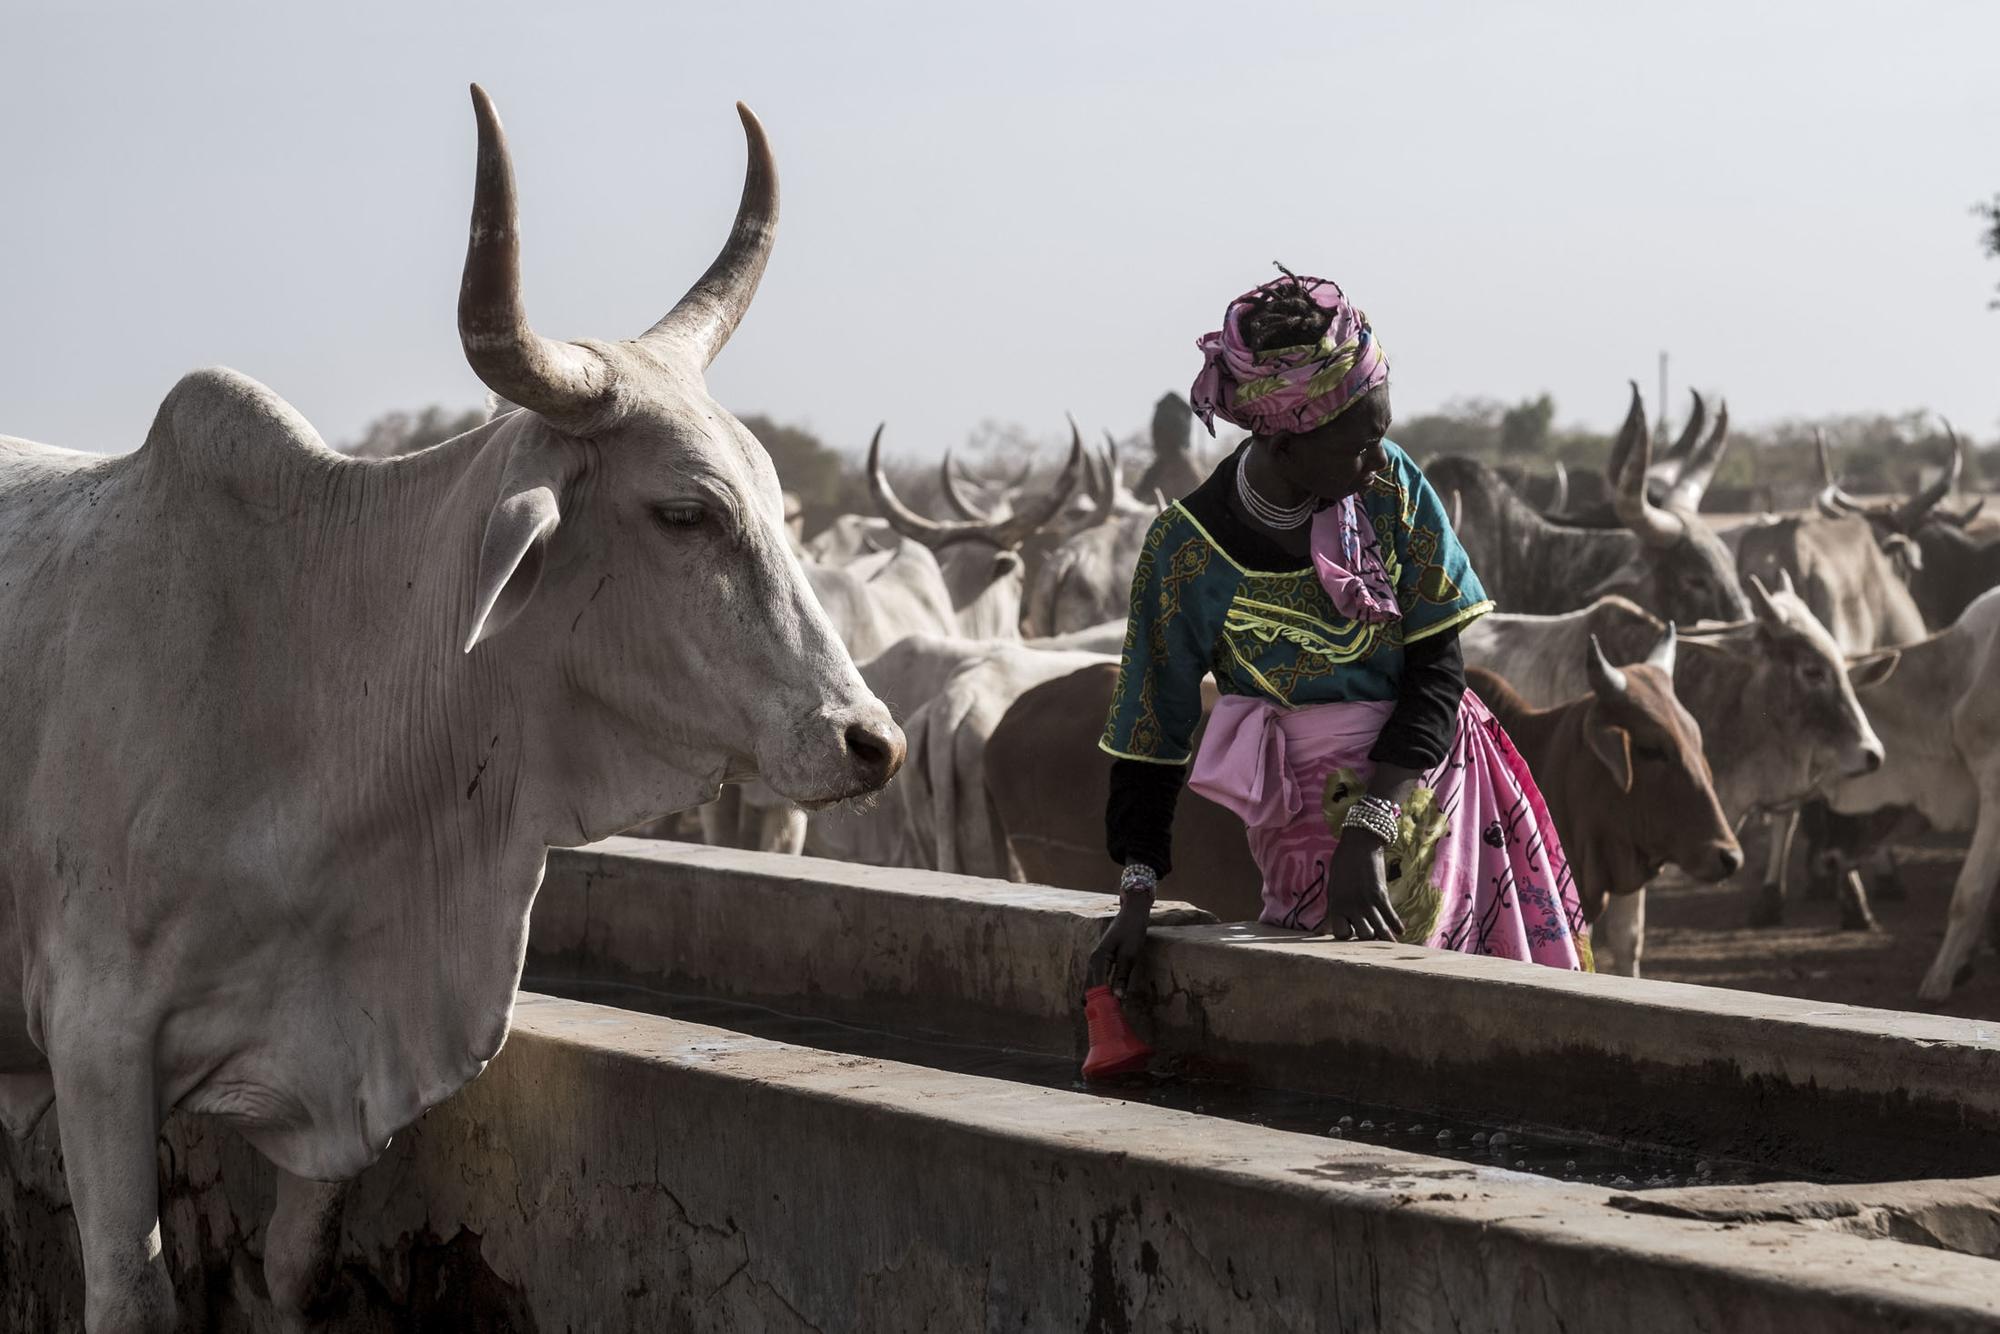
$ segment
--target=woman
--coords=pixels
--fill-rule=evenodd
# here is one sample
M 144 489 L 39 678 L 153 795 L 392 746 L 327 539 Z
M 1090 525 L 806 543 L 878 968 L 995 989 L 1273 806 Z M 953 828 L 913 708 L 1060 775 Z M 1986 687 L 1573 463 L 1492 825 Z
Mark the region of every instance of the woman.
M 1121 673 L 1101 747 L 1114 758 L 1107 818 L 1109 852 L 1121 865 L 1121 909 L 1091 961 L 1121 991 L 1142 949 L 1155 886 L 1171 869 L 1170 821 L 1183 782 L 1242 816 L 1263 881 L 1263 922 L 1351 939 L 1397 940 L 1576 969 L 1590 967 L 1582 915 L 1554 829 L 1526 767 L 1492 716 L 1465 686 L 1457 632 L 1491 608 L 1432 488 L 1410 458 L 1385 438 L 1391 420 L 1387 361 L 1365 317 L 1331 281 L 1284 274 L 1230 303 L 1221 328 L 1197 341 L 1205 359 L 1189 400 L 1212 434 L 1217 415 L 1252 432 L 1249 441 L 1151 526 L 1135 573 Z M 1202 715 L 1201 679 L 1212 671 L 1220 693 L 1197 756 L 1189 749 Z

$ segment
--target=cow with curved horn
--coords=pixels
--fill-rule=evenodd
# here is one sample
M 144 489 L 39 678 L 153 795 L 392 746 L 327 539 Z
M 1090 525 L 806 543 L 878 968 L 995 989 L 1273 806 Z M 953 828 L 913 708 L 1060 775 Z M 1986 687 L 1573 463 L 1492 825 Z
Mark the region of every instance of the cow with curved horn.
M 871 440 L 867 464 L 870 492 L 878 509 L 896 531 L 933 549 L 942 570 L 965 635 L 974 638 L 1018 638 L 1026 564 L 1021 550 L 1059 518 L 1083 481 L 1085 452 L 1080 431 L 1072 420 L 1071 450 L 1057 483 L 1038 501 L 995 520 L 934 520 L 918 514 L 899 499 L 881 465 L 880 450 L 884 427 L 879 425 Z
M 715 262 L 663 319 L 631 341 L 556 341 L 533 330 L 521 295 L 514 177 L 498 115 L 475 85 L 479 159 L 458 320 L 467 361 L 493 391 L 520 406 L 425 452 L 373 462 L 339 456 L 271 390 L 226 369 L 189 374 L 165 398 L 142 449 L 116 458 L 0 439 L 1 836 L 9 850 L 0 922 L 0 1122 L 25 1134 L 53 1098 L 84 1270 L 83 1324 L 89 1331 L 167 1331 L 177 1324 L 159 1220 L 155 1136 L 168 1109 L 223 1116 L 279 1170 L 262 1269 L 280 1319 L 299 1320 L 331 1266 L 343 1187 L 422 1113 L 475 1077 L 506 1040 L 547 847 L 578 845 L 710 797 L 722 781 L 757 774 L 798 801 L 827 803 L 879 790 L 902 762 L 904 739 L 836 639 L 785 540 L 780 485 L 768 454 L 708 392 L 703 374 L 748 309 L 773 242 L 778 185 L 762 127 L 740 107 L 749 161 L 735 225 Z
M 1706 422 L 1707 410 L 1705 401 L 1698 390 L 1690 389 L 1692 407 L 1681 433 L 1673 444 L 1648 464 L 1648 494 L 1658 503 L 1663 503 L 1686 462 L 1694 453 Z M 1604 479 L 1614 492 L 1619 488 L 1634 445 L 1621 434 L 1614 444 L 1605 464 Z M 1612 526 L 1609 522 L 1592 526 Z
M 961 519 L 979 522 L 994 522 L 1012 512 L 1017 505 L 1033 473 L 1034 463 L 1030 458 L 1013 478 L 972 478 L 947 448 L 940 469 L 940 491 L 948 507 Z M 968 494 L 968 490 L 983 493 L 978 500 Z
M 1820 455 L 1824 485 L 1816 502 L 1822 513 L 1836 512 L 1867 519 L 1882 549 L 1896 557 L 1906 573 L 1909 590 L 1927 625 L 1934 630 L 1952 624 L 1971 602 L 1988 589 L 2000 585 L 2000 541 L 1970 528 L 1980 509 L 1979 503 L 1959 514 L 1947 510 L 1943 503 L 1959 483 L 1964 468 L 1964 445 L 1948 421 L 1942 423 L 1952 451 L 1944 469 L 1933 482 L 1902 501 L 1863 502 L 1839 488 L 1821 438 Z
M 1680 457 L 1672 479 L 1667 485 L 1663 504 L 1691 512 L 1698 511 L 1727 451 L 1729 424 L 1729 413 L 1727 400 L 1718 403 L 1713 426 L 1704 440 Z
M 1519 499 L 1492 471 L 1474 460 L 1440 458 L 1427 469 L 1433 484 L 1442 495 L 1458 489 L 1463 506 L 1458 535 L 1489 592 L 1508 610 L 1548 614 L 1573 610 L 1606 595 L 1620 594 L 1678 623 L 1748 620 L 1751 610 L 1738 581 L 1732 553 L 1696 513 L 1671 499 L 1658 503 L 1647 493 L 1652 453 L 1642 399 L 1633 384 L 1627 417 L 1619 435 L 1618 452 L 1625 460 L 1614 505 L 1621 527 L 1614 529 L 1583 528 L 1549 521 Z

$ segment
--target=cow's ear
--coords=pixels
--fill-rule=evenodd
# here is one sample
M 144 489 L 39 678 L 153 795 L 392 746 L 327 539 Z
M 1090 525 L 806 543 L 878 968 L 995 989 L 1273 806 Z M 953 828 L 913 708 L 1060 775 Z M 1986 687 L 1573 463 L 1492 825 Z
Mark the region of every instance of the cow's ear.
M 1600 723 L 1593 717 L 1586 721 L 1585 736 L 1591 749 L 1606 767 L 1621 793 L 1630 793 L 1634 777 L 1629 734 L 1624 728 Z
M 1858 691 L 1864 691 L 1881 685 L 1891 677 L 1900 663 L 1901 651 L 1896 649 L 1886 649 L 1850 659 L 1847 670 L 1851 686 Z
M 524 608 L 537 587 L 542 571 L 547 543 L 560 522 L 560 500 L 569 478 L 564 453 L 556 446 L 523 442 L 510 455 L 499 494 L 485 527 L 474 591 L 471 622 L 463 645 L 466 653 L 504 628 Z

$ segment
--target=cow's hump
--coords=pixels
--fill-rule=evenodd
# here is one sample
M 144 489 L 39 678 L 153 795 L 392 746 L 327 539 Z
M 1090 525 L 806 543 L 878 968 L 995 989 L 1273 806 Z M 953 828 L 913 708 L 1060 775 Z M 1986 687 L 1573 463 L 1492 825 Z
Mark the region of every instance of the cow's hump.
M 301 475 L 328 472 L 352 462 L 328 447 L 311 425 L 285 399 L 252 378 L 223 367 L 191 371 L 164 398 L 142 451 L 150 465 L 194 484 L 213 483 L 255 507 L 282 505 L 286 494 L 299 494 L 284 483 Z

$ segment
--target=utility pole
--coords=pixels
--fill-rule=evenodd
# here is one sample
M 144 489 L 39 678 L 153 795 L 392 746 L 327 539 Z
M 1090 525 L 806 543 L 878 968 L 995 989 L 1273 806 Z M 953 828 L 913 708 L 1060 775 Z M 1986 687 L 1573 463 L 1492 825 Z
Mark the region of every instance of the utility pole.
M 1655 429 L 1655 445 L 1664 446 L 1670 437 L 1668 431 L 1668 352 L 1664 349 L 1659 352 L 1658 364 L 1659 380 L 1659 396 L 1656 402 Z

